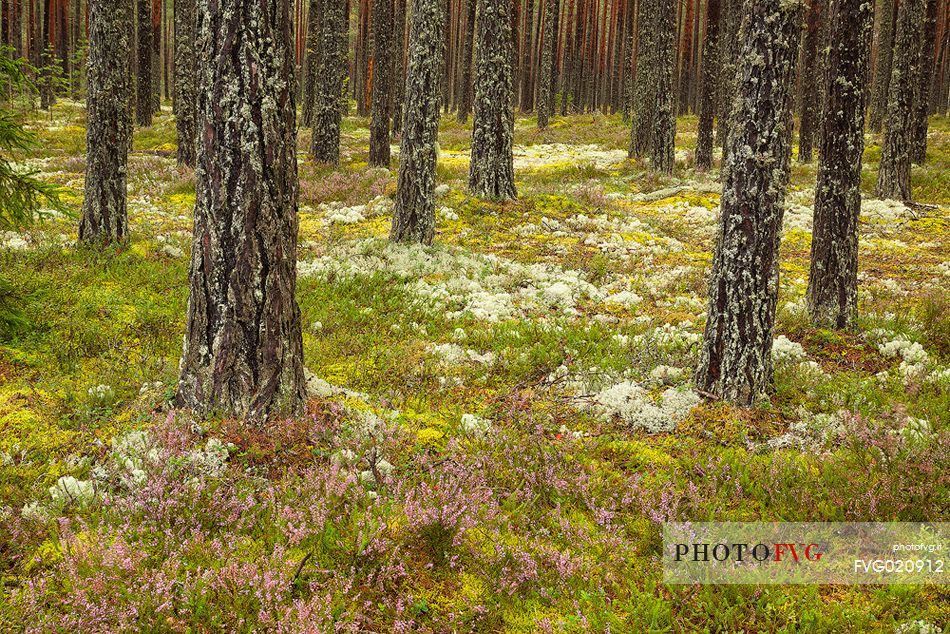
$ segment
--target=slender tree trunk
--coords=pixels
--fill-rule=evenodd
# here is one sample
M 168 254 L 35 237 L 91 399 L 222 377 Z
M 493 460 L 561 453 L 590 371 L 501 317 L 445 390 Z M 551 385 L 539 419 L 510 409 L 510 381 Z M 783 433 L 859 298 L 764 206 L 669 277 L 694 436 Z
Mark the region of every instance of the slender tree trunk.
M 814 139 L 814 132 L 817 121 L 817 105 L 819 89 L 818 84 L 818 54 L 820 35 L 822 31 L 823 8 L 824 0 L 808 0 L 806 15 L 806 26 L 803 41 L 803 55 L 801 73 L 801 103 L 798 162 L 803 163 L 810 163 L 812 159 Z
M 197 79 L 195 39 L 196 18 L 195 11 L 195 0 L 175 0 L 175 38 L 176 50 L 175 78 L 176 84 L 175 99 L 176 126 L 178 142 L 177 160 L 180 165 L 195 167 L 197 143 Z
M 923 165 L 926 159 L 928 124 L 928 117 L 931 91 L 934 83 L 935 71 L 936 28 L 937 18 L 938 0 L 926 0 L 925 22 L 923 26 L 923 41 L 920 50 L 920 60 L 918 64 L 918 75 L 919 79 L 915 96 L 913 119 L 911 123 L 911 161 L 916 164 Z
M 298 195 L 297 180 L 293 42 L 289 4 L 280 0 L 198 0 L 197 44 L 200 85 L 197 104 L 201 131 L 196 174 L 196 209 L 186 333 L 176 403 L 201 415 L 219 414 L 261 423 L 271 414 L 299 412 L 305 397 L 300 310 L 295 299 Z
M 666 174 L 672 174 L 675 158 L 676 110 L 674 80 L 676 44 L 674 14 L 674 0 L 656 0 L 660 10 L 656 18 L 657 61 L 655 94 L 656 100 L 654 115 L 651 154 L 651 166 L 654 171 Z
M 161 30 L 162 0 L 152 0 L 151 20 L 152 36 L 151 43 L 152 49 L 150 58 L 151 66 L 151 91 L 152 105 L 154 113 L 161 113 Z
M 873 6 L 865 0 L 832 0 L 830 12 L 831 33 L 828 66 L 830 71 L 824 80 L 827 105 L 819 145 L 819 159 L 810 270 L 807 301 L 812 320 L 820 327 L 845 328 L 852 324 L 857 312 L 858 224 L 861 202 L 861 170 L 864 145 L 864 127 L 871 38 L 873 27 Z
M 129 37 L 132 31 L 132 0 L 91 0 L 90 7 L 87 114 L 87 157 L 85 191 L 82 216 L 79 227 L 79 241 L 101 243 L 125 240 L 128 228 L 126 183 L 127 173 L 127 161 L 131 123 L 127 104 L 131 91 L 128 63 Z
M 347 0 L 323 0 L 323 14 L 321 20 L 320 50 L 315 97 L 314 116 L 311 151 L 314 160 L 321 163 L 338 164 L 340 155 L 340 131 L 342 114 L 343 82 L 347 66 L 348 29 Z
M 405 34 L 406 26 L 407 0 L 395 0 L 394 13 L 394 33 L 395 37 L 394 48 L 394 61 L 392 103 L 392 132 L 394 137 L 400 136 L 402 131 L 403 107 L 405 98 L 406 72 L 405 64 L 406 56 L 406 38 Z
M 461 62 L 462 68 L 460 83 L 461 98 L 459 102 L 458 119 L 459 123 L 466 123 L 472 108 L 473 92 L 472 70 L 477 0 L 464 0 L 466 11 L 466 26 L 463 45 Z
M 689 92 L 693 34 L 692 31 L 694 19 L 694 0 L 685 0 L 685 13 L 683 21 L 681 40 L 681 59 L 678 90 L 678 113 L 687 114 L 689 107 Z
M 504 200 L 516 197 L 513 166 L 513 122 L 511 56 L 510 3 L 506 0 L 479 0 L 478 33 L 475 76 L 475 99 L 469 187 L 474 195 L 485 199 Z
M 372 98 L 370 132 L 369 166 L 389 167 L 390 159 L 390 127 L 393 59 L 392 54 L 393 0 L 373 0 L 373 65 Z
M 435 212 L 434 195 L 437 155 L 437 139 L 440 115 L 440 92 L 438 88 L 442 80 L 444 47 L 443 42 L 446 18 L 443 0 L 414 0 L 410 27 L 405 109 L 399 161 L 399 171 L 393 218 L 390 237 L 392 241 L 431 244 L 435 231 Z
M 638 18 L 638 41 L 634 98 L 632 109 L 632 118 L 631 141 L 629 151 L 629 158 L 640 158 L 648 154 L 652 146 L 652 138 L 654 130 L 655 110 L 657 98 L 656 93 L 660 80 L 658 76 L 660 69 L 657 34 L 660 0 L 640 0 Z
M 711 169 L 713 162 L 713 125 L 716 114 L 716 92 L 719 69 L 719 34 L 720 0 L 707 0 L 706 29 L 702 55 L 702 73 L 696 157 L 696 169 L 705 170 Z
M 309 7 L 307 19 L 306 46 L 304 66 L 304 79 L 302 93 L 302 122 L 304 126 L 309 127 L 313 126 L 313 116 L 319 55 L 319 36 L 320 32 L 321 4 L 320 0 L 309 0 Z
M 528 0 L 525 4 L 524 14 L 523 45 L 521 50 L 520 101 L 520 109 L 524 112 L 531 112 L 533 108 L 533 93 L 531 83 L 533 61 L 532 57 L 533 49 L 531 38 L 533 30 L 534 4 L 533 0 Z
M 538 129 L 543 129 L 547 127 L 553 104 L 551 96 L 553 78 L 552 69 L 554 60 L 555 34 L 555 23 L 558 10 L 558 0 L 544 0 L 544 24 L 542 42 L 541 67 L 540 71 L 537 110 Z
M 919 62 L 920 39 L 923 22 L 923 0 L 901 0 L 897 18 L 892 73 L 889 88 L 888 108 L 876 192 L 877 197 L 888 199 L 911 200 L 911 159 L 910 155 L 912 135 L 913 103 L 915 88 L 916 66 Z
M 892 62 L 894 50 L 894 23 L 897 4 L 896 0 L 880 0 L 879 5 L 878 18 L 879 24 L 878 29 L 877 58 L 875 66 L 875 74 L 873 90 L 870 107 L 870 117 L 869 124 L 872 131 L 881 132 L 888 107 L 889 85 L 892 72 Z
M 746 406 L 767 395 L 774 377 L 771 356 L 775 310 L 777 301 L 779 246 L 791 151 L 791 121 L 792 95 L 802 19 L 800 3 L 783 0 L 750 0 L 746 5 L 740 37 L 739 72 L 734 109 L 734 127 L 727 140 L 732 147 L 725 169 L 720 221 L 709 286 L 709 307 L 701 356 L 695 379 L 698 388 L 716 397 Z
M 136 124 L 141 127 L 147 127 L 151 125 L 154 111 L 152 97 L 152 65 L 151 61 L 153 32 L 151 25 L 151 0 L 137 0 L 137 91 Z

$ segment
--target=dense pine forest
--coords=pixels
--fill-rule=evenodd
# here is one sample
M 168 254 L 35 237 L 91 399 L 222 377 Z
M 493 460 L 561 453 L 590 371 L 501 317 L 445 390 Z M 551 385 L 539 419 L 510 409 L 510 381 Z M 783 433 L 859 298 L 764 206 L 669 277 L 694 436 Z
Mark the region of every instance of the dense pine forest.
M 950 569 L 929 583 L 676 584 L 665 581 L 665 527 L 674 522 L 950 522 L 950 0 L 0 0 L 0 632 L 869 632 L 936 634 L 950 630 Z

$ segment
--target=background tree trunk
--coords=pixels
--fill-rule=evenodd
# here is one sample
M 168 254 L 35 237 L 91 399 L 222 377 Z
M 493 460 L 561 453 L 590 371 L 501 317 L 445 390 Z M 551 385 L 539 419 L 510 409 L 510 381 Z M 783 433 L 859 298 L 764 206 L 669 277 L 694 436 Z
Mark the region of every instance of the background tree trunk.
M 147 127 L 151 125 L 154 111 L 152 97 L 152 65 L 151 61 L 152 51 L 151 0 L 137 0 L 137 83 L 136 122 L 139 127 Z
M 458 117 L 460 123 L 466 123 L 472 108 L 473 92 L 472 70 L 476 16 L 476 0 L 464 0 L 466 8 L 466 24 L 461 61 L 460 94 Z
M 658 22 L 659 0 L 640 0 L 638 18 L 638 38 L 634 98 L 632 106 L 632 118 L 631 141 L 629 151 L 630 158 L 639 158 L 649 153 L 652 143 L 654 115 L 656 103 L 656 88 L 659 83 L 658 43 L 656 33 Z
M 800 89 L 801 101 L 798 162 L 803 163 L 810 163 L 812 159 L 814 140 L 814 131 L 818 116 L 817 107 L 819 89 L 818 85 L 821 79 L 818 75 L 818 60 L 825 0 L 808 0 L 806 15 L 806 26 L 804 34 Z
M 197 137 L 196 117 L 197 99 L 197 78 L 195 40 L 196 17 L 195 12 L 195 0 L 175 0 L 175 80 L 176 84 L 175 95 L 175 108 L 178 145 L 177 157 L 179 165 L 195 166 Z
M 79 227 L 79 240 L 87 242 L 107 242 L 124 240 L 127 233 L 127 195 L 126 191 L 127 163 L 131 125 L 128 107 L 131 91 L 128 63 L 129 38 L 132 31 L 132 0 L 90 0 L 90 32 L 88 70 L 87 120 L 87 160 L 83 212 Z
M 481 198 L 504 200 L 516 197 L 513 164 L 513 106 L 511 60 L 512 41 L 508 0 L 479 0 L 478 32 L 475 75 L 475 98 L 469 187 L 473 194 Z
M 889 85 L 891 76 L 894 47 L 894 24 L 897 5 L 896 0 L 880 0 L 878 10 L 878 20 L 877 55 L 873 90 L 870 107 L 869 128 L 875 132 L 881 132 L 888 108 Z
M 373 0 L 373 62 L 372 97 L 370 133 L 369 165 L 389 167 L 390 159 L 390 127 L 392 84 L 392 69 L 393 65 L 392 52 L 393 0 Z
M 553 102 L 551 93 L 553 84 L 553 77 L 552 70 L 554 61 L 555 35 L 555 25 L 558 9 L 558 0 L 544 0 L 544 8 L 541 64 L 538 88 L 537 123 L 539 129 L 545 129 L 548 124 L 549 117 L 552 111 Z
M 926 161 L 927 137 L 929 124 L 928 117 L 931 91 L 934 83 L 935 65 L 936 31 L 938 0 L 926 0 L 925 20 L 922 30 L 922 45 L 920 49 L 920 59 L 918 65 L 918 82 L 913 109 L 914 113 L 911 125 L 911 162 L 922 166 Z
M 196 176 L 196 207 L 186 334 L 176 403 L 201 415 L 215 414 L 245 418 L 258 424 L 273 413 L 295 413 L 303 407 L 305 388 L 300 313 L 296 301 L 297 180 L 293 42 L 289 3 L 278 0 L 199 0 L 197 42 L 200 83 L 198 103 L 200 138 Z
M 813 321 L 820 327 L 844 328 L 850 325 L 857 313 L 858 221 L 861 205 L 861 170 L 864 145 L 864 125 L 871 38 L 873 26 L 873 7 L 865 0 L 832 0 L 830 15 L 831 32 L 828 64 L 829 74 L 824 80 L 827 106 L 820 138 L 810 273 L 807 295 L 808 308 Z
M 346 0 L 323 0 L 323 13 L 321 21 L 320 49 L 315 98 L 311 154 L 316 162 L 335 164 L 339 163 L 340 147 L 340 130 L 342 113 L 343 83 L 347 65 L 348 27 L 349 22 L 346 10 L 348 5 Z
M 393 136 L 400 136 L 402 130 L 403 108 L 405 97 L 406 75 L 406 36 L 407 0 L 395 0 L 394 11 L 394 34 L 395 38 L 392 101 L 392 130 Z
M 434 195 L 438 129 L 440 116 L 440 92 L 438 88 L 442 80 L 444 47 L 443 42 L 446 18 L 443 0 L 414 0 L 409 41 L 409 53 L 406 84 L 406 97 L 396 196 L 390 237 L 392 241 L 431 244 L 435 231 Z
M 923 0 L 901 0 L 899 7 L 892 65 L 892 74 L 889 84 L 888 106 L 876 192 L 879 198 L 911 201 L 911 137 L 916 70 L 920 55 L 919 50 L 923 16 Z
M 307 19 L 306 46 L 304 66 L 304 77 L 302 93 L 302 122 L 304 126 L 309 127 L 313 126 L 313 117 L 318 65 L 319 61 L 319 49 L 320 21 L 322 9 L 320 0 L 309 0 L 309 7 Z
M 734 127 L 727 138 L 731 148 L 724 175 L 720 222 L 709 285 L 709 306 L 701 356 L 695 379 L 697 387 L 705 392 L 740 405 L 748 405 L 767 394 L 774 378 L 771 354 L 775 309 L 777 300 L 779 246 L 791 151 L 791 114 L 793 86 L 801 26 L 801 4 L 783 0 L 750 0 L 746 5 L 740 37 L 738 84 L 734 107 Z
M 696 158 L 696 169 L 705 170 L 711 169 L 713 161 L 713 125 L 716 114 L 716 92 L 719 67 L 719 45 L 718 38 L 719 32 L 720 0 L 707 0 L 706 30 L 702 56 L 702 75 L 700 95 Z
M 651 150 L 651 166 L 654 171 L 666 174 L 672 174 L 675 160 L 676 108 L 674 88 L 674 79 L 676 47 L 674 13 L 674 0 L 656 0 L 659 10 L 656 21 L 656 38 L 657 50 L 656 59 L 657 67 L 655 76 L 657 81 L 655 88 L 656 106 L 655 104 Z

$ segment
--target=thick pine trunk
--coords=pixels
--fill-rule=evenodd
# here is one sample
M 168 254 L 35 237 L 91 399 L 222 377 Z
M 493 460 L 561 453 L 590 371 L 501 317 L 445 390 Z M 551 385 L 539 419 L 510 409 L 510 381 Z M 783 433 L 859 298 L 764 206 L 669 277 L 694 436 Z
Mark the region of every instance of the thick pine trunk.
M 886 119 L 884 123 L 885 131 L 876 191 L 877 197 L 888 199 L 911 200 L 911 150 L 913 106 L 915 88 L 916 68 L 920 56 L 919 51 L 923 17 L 923 0 L 901 0 L 898 12 Z
M 817 112 L 819 89 L 818 60 L 824 8 L 824 0 L 808 0 L 803 47 L 800 89 L 801 93 L 801 103 L 798 162 L 803 163 L 811 163 L 814 144 L 814 134 L 818 116 Z
M 538 129 L 543 129 L 547 127 L 552 110 L 553 102 L 551 93 L 553 84 L 553 74 L 552 70 L 554 61 L 555 35 L 555 25 L 558 9 L 558 0 L 544 0 L 544 8 L 541 64 L 538 89 L 537 118 Z
M 445 6 L 442 0 L 414 0 L 411 20 L 403 129 L 400 150 L 398 182 L 390 237 L 392 241 L 431 244 L 435 231 L 435 214 L 434 197 L 438 131 L 440 115 L 440 90 L 444 61 Z
M 892 64 L 894 49 L 894 23 L 897 4 L 896 0 L 880 0 L 878 10 L 878 21 L 877 52 L 873 90 L 870 107 L 869 128 L 876 133 L 882 130 L 888 107 L 889 86 L 892 72 Z
M 473 58 L 477 0 L 464 0 L 466 12 L 466 26 L 464 36 L 461 61 L 460 92 L 458 119 L 459 123 L 466 123 L 472 108 L 473 94 L 472 66 Z
M 178 145 L 177 158 L 179 164 L 194 167 L 196 158 L 197 130 L 196 124 L 197 92 L 197 72 L 195 64 L 195 28 L 196 24 L 195 7 L 195 0 L 175 0 L 174 12 L 175 16 L 175 108 Z
M 127 55 L 132 27 L 132 0 L 90 0 L 87 113 L 87 161 L 83 212 L 79 227 L 79 241 L 101 243 L 124 240 L 127 233 L 126 177 L 131 123 L 127 106 L 131 89 Z
M 346 0 L 323 0 L 322 4 L 323 14 L 321 20 L 320 51 L 315 96 L 311 153 L 315 161 L 330 164 L 338 164 L 340 155 L 340 131 L 342 114 L 343 88 L 343 80 L 347 71 L 348 17 L 346 12 L 348 4 Z
M 513 108 L 511 60 L 512 37 L 509 1 L 505 0 L 479 0 L 479 7 L 475 78 L 474 112 L 469 187 L 473 195 L 484 199 L 505 200 L 516 197 L 513 164 Z
M 319 56 L 319 44 L 321 4 L 320 0 L 309 0 L 309 7 L 307 19 L 306 44 L 304 63 L 302 94 L 302 122 L 304 126 L 309 127 L 313 125 L 313 116 Z
M 672 174 L 675 159 L 676 109 L 674 93 L 674 79 L 676 47 L 674 13 L 674 0 L 656 0 L 659 11 L 655 22 L 657 50 L 656 55 L 656 76 L 654 117 L 651 147 L 651 168 L 658 173 Z
M 152 97 L 152 41 L 153 33 L 151 23 L 151 0 L 136 0 L 137 4 L 137 75 L 136 124 L 141 127 L 147 127 L 151 125 L 154 111 Z
M 176 404 L 202 415 L 235 416 L 260 424 L 271 414 L 299 412 L 305 397 L 300 311 L 296 302 L 297 179 L 293 43 L 289 4 L 282 0 L 199 0 L 197 30 L 199 81 L 198 114 L 201 131 L 196 174 L 196 208 L 186 332 Z
M 393 0 L 373 0 L 373 67 L 370 133 L 369 166 L 390 167 L 390 123 L 392 99 L 392 70 L 393 66 L 392 51 Z
M 720 0 L 707 0 L 706 29 L 702 55 L 702 73 L 700 93 L 698 131 L 696 157 L 696 169 L 705 170 L 711 169 L 713 161 L 713 125 L 716 114 L 717 96 L 716 92 L 719 69 L 719 34 Z
M 865 0 L 832 0 L 830 16 L 831 33 L 828 63 L 829 74 L 825 79 L 826 112 L 820 137 L 811 260 L 807 300 L 812 320 L 820 327 L 845 328 L 851 324 L 857 312 L 858 224 L 861 202 L 861 170 L 864 145 L 864 125 L 871 38 L 873 27 L 873 6 Z
M 911 125 L 911 159 L 913 163 L 920 165 L 925 164 L 927 145 L 928 119 L 930 96 L 934 82 L 935 73 L 936 31 L 938 0 L 927 0 L 923 30 L 923 41 L 920 51 L 920 60 L 918 64 L 918 83 L 913 107 L 914 113 Z
M 777 300 L 779 246 L 791 151 L 791 113 L 793 85 L 801 26 L 801 3 L 788 0 L 750 0 L 745 6 L 741 32 L 737 87 L 733 109 L 734 124 L 727 141 L 732 146 L 724 172 L 720 222 L 709 285 L 709 304 L 703 346 L 695 380 L 698 388 L 716 397 L 745 406 L 767 395 L 774 377 L 771 355 L 775 309 Z

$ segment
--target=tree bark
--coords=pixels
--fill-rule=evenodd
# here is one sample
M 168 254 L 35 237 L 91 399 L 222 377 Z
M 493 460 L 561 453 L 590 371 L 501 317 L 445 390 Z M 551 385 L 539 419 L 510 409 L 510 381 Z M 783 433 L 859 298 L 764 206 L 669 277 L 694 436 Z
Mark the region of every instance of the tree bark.
M 896 0 L 880 0 L 878 18 L 879 23 L 878 30 L 877 57 L 875 68 L 875 76 L 870 108 L 869 128 L 873 131 L 878 133 L 882 130 L 888 107 L 889 85 L 891 77 L 893 55 L 894 51 L 894 24 L 897 5 Z
M 674 0 L 655 0 L 659 9 L 656 18 L 656 76 L 654 117 L 651 150 L 651 167 L 654 171 L 668 175 L 672 174 L 675 158 L 676 110 L 674 83 L 676 44 L 674 14 L 675 16 Z
M 888 106 L 876 192 L 879 198 L 911 201 L 911 137 L 916 70 L 920 55 L 919 50 L 923 18 L 923 0 L 901 0 L 898 11 L 891 78 L 889 84 Z
M 806 13 L 806 26 L 803 41 L 803 55 L 801 73 L 801 103 L 798 162 L 803 163 L 810 163 L 812 159 L 814 142 L 814 133 L 818 115 L 817 110 L 820 77 L 818 77 L 818 58 L 824 9 L 824 0 L 809 0 Z
M 405 109 L 399 163 L 399 171 L 390 239 L 395 242 L 410 242 L 431 244 L 435 231 L 434 191 L 437 156 L 437 142 L 440 113 L 440 90 L 444 61 L 445 6 L 442 0 L 414 0 L 410 28 Z
M 918 64 L 918 78 L 917 89 L 915 93 L 914 112 L 911 128 L 911 161 L 916 164 L 923 165 L 926 159 L 929 108 L 930 102 L 930 95 L 934 82 L 935 73 L 936 31 L 938 0 L 927 0 L 923 30 L 923 41 L 920 50 L 920 60 Z
M 373 0 L 373 68 L 370 134 L 369 165 L 375 166 L 390 167 L 390 123 L 392 99 L 392 73 L 393 61 L 392 56 L 393 0 Z
M 711 169 L 713 161 L 713 125 L 716 114 L 716 91 L 719 68 L 719 34 L 720 0 L 707 0 L 706 28 L 702 56 L 702 72 L 696 157 L 696 169 L 701 170 Z
M 751 0 L 746 4 L 741 32 L 737 88 L 734 105 L 734 127 L 727 138 L 731 148 L 725 169 L 720 221 L 709 286 L 709 304 L 703 346 L 695 380 L 698 388 L 716 397 L 746 406 L 767 395 L 773 380 L 771 356 L 775 309 L 777 303 L 779 246 L 791 151 L 791 115 L 793 83 L 801 28 L 801 3 L 787 0 Z
M 458 121 L 463 124 L 467 122 L 469 114 L 471 113 L 473 97 L 473 89 L 472 70 L 476 16 L 476 0 L 464 0 L 467 13 L 461 63 L 460 96 L 458 114 Z
M 825 80 L 826 112 L 820 137 L 813 233 L 807 303 L 812 320 L 819 327 L 844 328 L 851 325 L 857 313 L 858 225 L 861 203 L 861 170 L 864 145 L 864 126 L 871 39 L 873 27 L 873 6 L 865 0 L 832 0 L 830 19 L 831 31 L 828 65 L 829 72 Z
M 174 10 L 175 18 L 175 80 L 176 84 L 175 101 L 176 126 L 178 143 L 177 158 L 179 165 L 195 167 L 197 136 L 196 118 L 197 100 L 197 78 L 195 40 L 196 17 L 195 12 L 195 0 L 175 0 Z
M 631 140 L 628 154 L 630 158 L 641 158 L 650 152 L 654 127 L 656 100 L 656 88 L 659 83 L 658 73 L 660 69 L 656 31 L 658 26 L 659 0 L 640 0 L 637 23 L 638 41 L 634 94 L 632 109 L 632 117 Z
M 137 79 L 136 122 L 139 127 L 147 127 L 151 125 L 154 111 L 152 97 L 152 61 L 151 63 L 153 33 L 151 23 L 151 0 L 137 0 Z
M 405 34 L 406 26 L 407 0 L 396 0 L 394 7 L 394 60 L 392 102 L 392 133 L 394 137 L 400 136 L 402 131 L 403 107 L 405 96 L 406 74 L 406 38 Z
M 125 240 L 128 228 L 126 183 L 127 173 L 127 160 L 131 130 L 128 103 L 131 90 L 128 62 L 129 39 L 132 31 L 132 0 L 90 0 L 87 117 L 87 160 L 83 212 L 79 227 L 79 240 L 83 242 L 105 243 Z
M 297 183 L 294 62 L 290 4 L 281 0 L 198 0 L 197 44 L 200 85 L 198 100 L 200 138 L 196 176 L 196 206 L 186 333 L 176 403 L 203 416 L 212 414 L 239 417 L 260 425 L 272 414 L 293 414 L 301 409 L 305 396 L 300 312 L 295 298 L 298 194 Z
M 512 37 L 509 0 L 479 0 L 478 33 L 475 76 L 475 97 L 469 187 L 473 195 L 484 199 L 505 200 L 516 197 L 513 164 L 513 88 L 511 66 Z
M 553 101 L 551 93 L 553 84 L 553 75 L 552 70 L 554 61 L 555 35 L 555 23 L 557 19 L 558 7 L 558 0 L 544 0 L 543 34 L 542 39 L 541 67 L 538 87 L 537 120 L 538 129 L 543 129 L 547 127 L 552 111 Z
M 335 164 L 339 163 L 340 149 L 340 131 L 342 114 L 343 88 L 343 80 L 347 70 L 348 20 L 346 0 L 323 0 L 323 15 L 321 21 L 320 49 L 315 99 L 311 153 L 315 161 L 322 163 Z
M 306 48 L 304 66 L 304 77 L 302 93 L 302 122 L 304 126 L 309 127 L 313 126 L 313 117 L 315 97 L 315 88 L 317 81 L 318 62 L 319 60 L 321 4 L 320 0 L 309 0 L 309 7 L 307 19 Z

